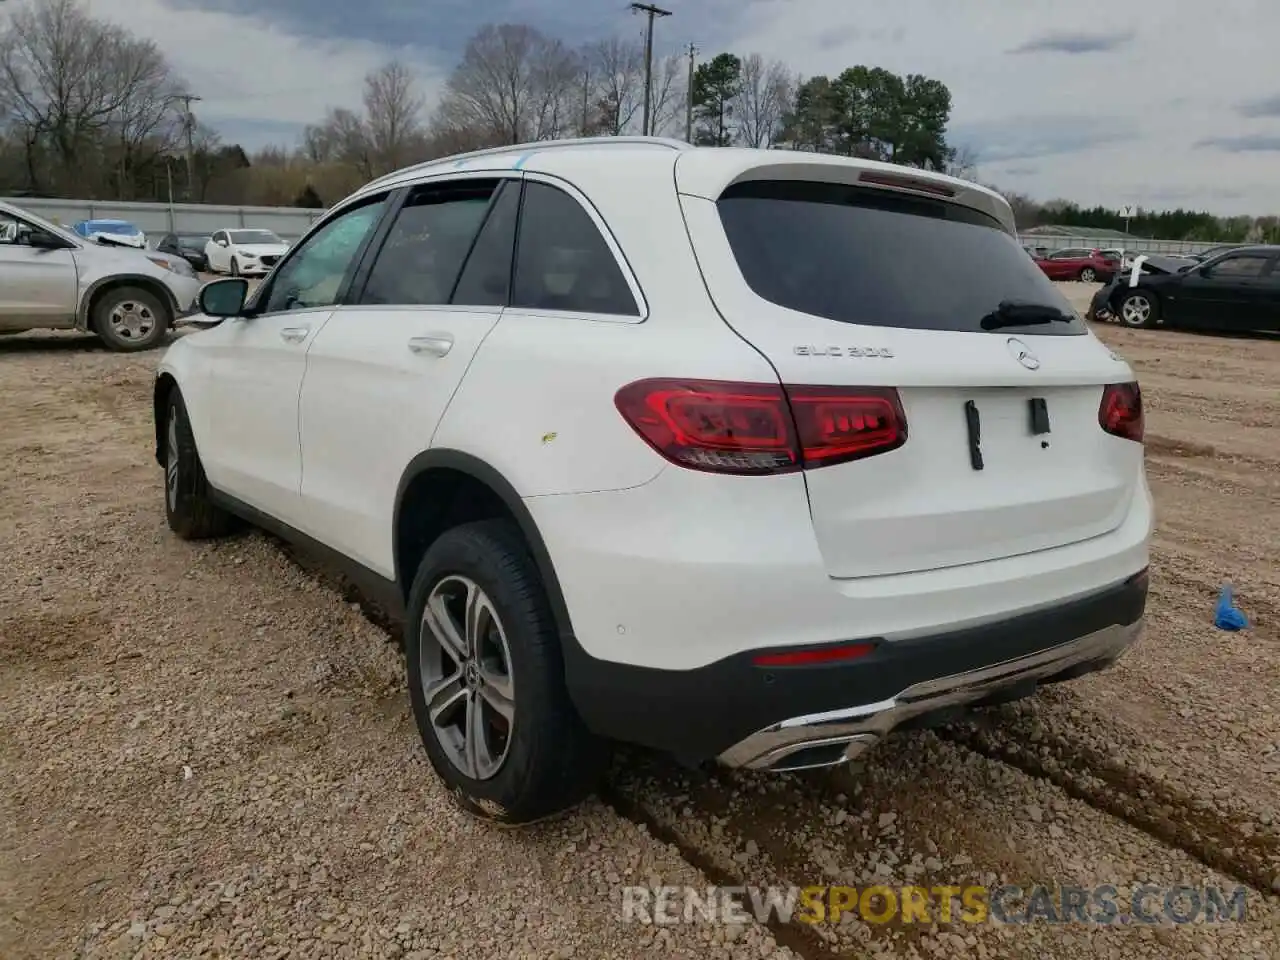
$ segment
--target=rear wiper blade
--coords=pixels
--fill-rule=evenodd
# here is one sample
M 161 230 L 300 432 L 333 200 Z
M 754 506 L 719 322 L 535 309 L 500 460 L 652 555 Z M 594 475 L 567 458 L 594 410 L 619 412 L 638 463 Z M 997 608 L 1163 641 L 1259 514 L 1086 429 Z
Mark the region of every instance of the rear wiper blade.
M 1055 322 L 1070 322 L 1075 319 L 1073 315 L 1053 306 L 1034 302 L 1005 300 L 1001 302 L 996 310 L 983 317 L 979 325 L 986 330 L 992 330 L 1015 326 L 1047 324 Z

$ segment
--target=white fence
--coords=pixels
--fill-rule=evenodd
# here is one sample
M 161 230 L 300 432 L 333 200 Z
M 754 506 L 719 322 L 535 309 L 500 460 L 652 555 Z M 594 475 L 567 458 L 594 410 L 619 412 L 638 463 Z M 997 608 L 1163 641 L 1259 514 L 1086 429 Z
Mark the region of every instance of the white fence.
M 325 211 L 299 208 L 176 203 L 172 205 L 156 203 L 35 198 L 0 198 L 35 215 L 68 228 L 77 222 L 89 219 L 120 219 L 134 223 L 146 234 L 153 245 L 167 232 L 196 232 L 211 233 L 217 229 L 248 228 L 270 229 L 288 242 L 298 239 Z
M 1173 255 L 1186 255 L 1199 253 L 1210 248 L 1225 245 L 1209 242 L 1146 239 L 1137 237 L 1095 236 L 1082 235 L 1074 236 L 1041 234 L 1026 234 L 1020 236 L 1020 241 L 1024 246 L 1051 251 L 1072 248 L 1105 249 L 1123 249 L 1126 254 Z

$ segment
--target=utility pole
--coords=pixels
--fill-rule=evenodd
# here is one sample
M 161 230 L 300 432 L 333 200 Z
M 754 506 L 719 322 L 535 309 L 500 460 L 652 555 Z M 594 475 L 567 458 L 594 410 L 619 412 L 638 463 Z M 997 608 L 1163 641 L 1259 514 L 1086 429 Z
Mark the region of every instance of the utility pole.
M 688 68 L 686 114 L 686 142 L 693 143 L 693 106 L 695 71 L 695 56 L 698 51 L 695 45 L 691 42 L 688 49 Z
M 634 2 L 630 4 L 632 10 L 647 14 L 648 18 L 645 49 L 645 85 L 643 105 L 643 132 L 646 136 L 650 134 L 652 121 L 651 110 L 653 42 L 654 18 L 670 16 L 671 12 L 650 4 Z
M 191 102 L 199 102 L 202 98 L 196 95 L 184 94 L 176 98 L 183 101 L 184 107 L 184 115 L 183 122 L 186 138 L 187 195 L 188 203 L 194 200 L 194 143 L 195 121 L 191 108 Z

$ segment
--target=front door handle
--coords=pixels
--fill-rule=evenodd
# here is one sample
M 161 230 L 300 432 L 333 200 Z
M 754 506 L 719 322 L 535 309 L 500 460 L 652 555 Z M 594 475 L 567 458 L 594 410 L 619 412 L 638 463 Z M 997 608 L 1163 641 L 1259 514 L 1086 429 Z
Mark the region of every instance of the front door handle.
M 443 357 L 449 353 L 453 345 L 453 337 L 446 335 L 441 336 L 420 336 L 411 338 L 408 342 L 409 349 L 415 353 L 424 353 L 436 356 Z
M 281 329 L 280 334 L 282 339 L 289 343 L 299 343 L 306 339 L 309 332 L 310 327 L 290 327 Z

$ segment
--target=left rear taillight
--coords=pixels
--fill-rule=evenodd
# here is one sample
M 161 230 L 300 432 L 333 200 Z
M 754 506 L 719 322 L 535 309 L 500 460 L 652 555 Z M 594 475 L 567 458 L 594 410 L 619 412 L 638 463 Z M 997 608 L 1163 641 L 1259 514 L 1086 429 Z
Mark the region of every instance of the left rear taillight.
M 627 384 L 615 394 L 615 405 L 632 428 L 662 456 L 680 466 L 703 471 L 747 475 L 774 474 L 850 461 L 896 449 L 907 440 L 906 420 L 897 391 L 892 388 L 820 387 L 700 380 L 647 379 Z
M 1134 382 L 1105 385 L 1100 403 L 1098 416 L 1100 425 L 1105 432 L 1114 436 L 1142 443 L 1144 438 L 1144 415 L 1139 384 Z

